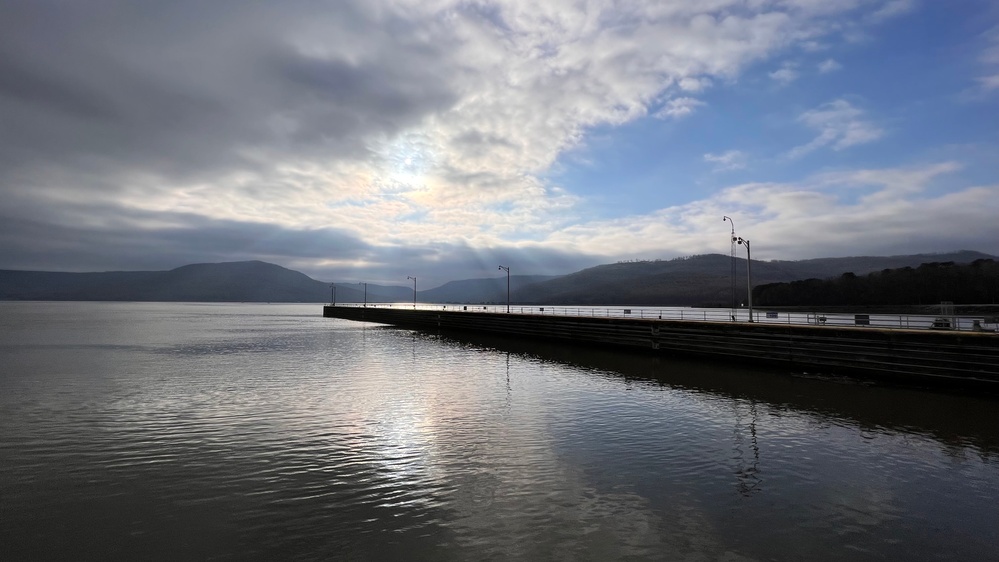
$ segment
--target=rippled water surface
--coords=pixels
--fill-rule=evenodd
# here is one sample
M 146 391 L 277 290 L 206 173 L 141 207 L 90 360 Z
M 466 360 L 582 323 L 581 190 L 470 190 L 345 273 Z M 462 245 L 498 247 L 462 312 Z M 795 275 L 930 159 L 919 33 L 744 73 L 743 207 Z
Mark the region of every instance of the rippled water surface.
M 0 560 L 508 560 L 999 560 L 999 400 L 820 380 L 779 371 L 492 339 L 462 339 L 321 317 L 321 305 L 231 305 L 113 303 L 0 303 Z

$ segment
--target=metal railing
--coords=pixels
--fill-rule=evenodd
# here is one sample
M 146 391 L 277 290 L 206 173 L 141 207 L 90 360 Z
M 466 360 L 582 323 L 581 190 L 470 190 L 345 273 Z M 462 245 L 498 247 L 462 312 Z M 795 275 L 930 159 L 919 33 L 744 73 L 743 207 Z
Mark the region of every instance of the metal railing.
M 928 329 L 997 332 L 999 325 L 994 317 L 966 315 L 945 315 L 868 314 L 771 311 L 764 310 L 754 310 L 752 321 L 761 324 L 778 324 L 851 327 L 874 327 L 884 329 Z M 510 314 L 647 319 L 652 320 L 687 320 L 707 322 L 748 322 L 750 317 L 746 309 L 691 308 L 687 307 L 606 307 L 528 306 L 510 305 Z M 440 310 L 452 312 L 483 313 L 506 313 L 506 304 L 468 305 L 416 303 L 415 310 Z M 336 306 L 402 309 L 414 310 L 414 303 L 369 303 L 365 305 L 358 303 L 337 303 Z

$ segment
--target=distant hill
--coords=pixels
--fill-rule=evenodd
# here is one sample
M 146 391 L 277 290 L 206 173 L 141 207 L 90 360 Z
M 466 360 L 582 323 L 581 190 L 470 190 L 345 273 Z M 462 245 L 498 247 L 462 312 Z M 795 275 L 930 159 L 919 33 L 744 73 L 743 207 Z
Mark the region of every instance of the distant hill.
M 312 279 L 302 273 L 260 261 L 247 261 L 210 264 L 193 264 L 166 271 L 83 273 L 44 272 L 0 270 L 0 300 L 70 300 L 191 302 L 329 302 L 331 298 L 331 285 Z M 368 301 L 375 302 L 405 300 L 413 295 L 403 287 L 383 287 L 368 284 Z M 337 298 L 342 302 L 364 300 L 363 288 L 359 285 L 337 285 Z
M 719 254 L 710 254 L 670 260 L 617 263 L 597 266 L 555 279 L 523 287 L 512 295 L 512 301 L 523 303 L 599 305 L 626 305 L 731 306 L 732 300 L 731 257 Z M 995 258 L 979 252 L 962 251 L 949 253 L 882 257 L 821 258 L 797 261 L 752 261 L 753 286 L 814 278 L 829 278 L 849 272 L 859 275 L 888 268 L 915 267 L 927 262 L 942 262 L 969 263 L 978 259 Z M 746 260 L 739 258 L 736 265 L 736 297 L 739 302 L 747 301 Z

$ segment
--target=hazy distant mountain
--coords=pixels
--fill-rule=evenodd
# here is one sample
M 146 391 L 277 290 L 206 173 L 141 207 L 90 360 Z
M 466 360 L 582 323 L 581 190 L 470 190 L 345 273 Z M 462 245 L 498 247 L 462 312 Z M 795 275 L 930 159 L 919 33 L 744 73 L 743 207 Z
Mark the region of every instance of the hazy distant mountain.
M 426 302 L 482 303 L 487 302 L 505 302 L 507 297 L 507 279 L 504 275 L 494 278 L 471 279 L 449 282 L 439 287 L 424 291 L 419 291 L 419 300 Z M 510 275 L 510 289 L 511 293 L 529 285 L 558 278 L 560 276 L 526 275 Z
M 260 261 L 248 261 L 211 264 L 193 264 L 167 271 L 82 273 L 40 272 L 0 270 L 0 299 L 13 300 L 78 300 L 192 302 L 329 302 L 331 295 L 331 284 L 314 280 L 299 272 Z M 368 284 L 368 301 L 375 302 L 405 300 L 413 294 L 402 287 L 383 287 Z M 354 301 L 361 302 L 364 294 L 362 286 L 341 284 L 337 288 L 337 298 L 342 302 Z
M 309 278 L 305 274 L 260 261 L 189 265 L 166 271 L 83 273 L 40 272 L 0 270 L 0 300 L 97 300 L 122 301 L 261 302 L 330 302 L 331 284 Z M 559 277 L 522 275 L 510 276 L 513 303 L 639 305 L 708 305 L 729 306 L 733 300 L 730 256 L 711 254 L 680 259 L 607 264 Z M 889 268 L 915 267 L 930 262 L 970 263 L 978 259 L 999 259 L 981 252 L 966 251 L 949 253 L 882 257 L 827 258 L 796 261 L 752 261 L 753 286 L 813 278 L 831 278 L 850 272 L 860 275 Z M 433 289 L 419 291 L 419 301 L 469 303 L 506 301 L 506 275 L 493 278 L 453 281 Z M 367 284 L 367 302 L 409 302 L 413 297 L 411 286 L 383 286 Z M 337 283 L 337 302 L 360 302 L 365 298 L 362 284 Z M 739 301 L 746 300 L 746 260 L 737 260 L 735 288 Z
M 512 301 L 525 303 L 600 305 L 708 305 L 729 306 L 733 301 L 733 293 L 730 256 L 710 254 L 660 261 L 627 262 L 597 266 L 552 280 L 524 287 L 513 294 Z M 859 275 L 888 268 L 917 267 L 922 263 L 953 261 L 957 263 L 969 263 L 977 259 L 994 257 L 979 252 L 962 251 L 950 253 L 881 257 L 824 258 L 795 261 L 752 261 L 753 285 L 817 278 L 830 278 L 850 271 Z M 747 299 L 746 260 L 741 258 L 736 261 L 735 293 L 739 303 Z
M 154 272 L 126 272 L 76 273 L 0 270 L 0 299 L 7 300 L 126 300 L 128 297 L 108 298 L 108 295 L 119 293 L 132 293 L 132 287 L 141 286 L 156 276 Z

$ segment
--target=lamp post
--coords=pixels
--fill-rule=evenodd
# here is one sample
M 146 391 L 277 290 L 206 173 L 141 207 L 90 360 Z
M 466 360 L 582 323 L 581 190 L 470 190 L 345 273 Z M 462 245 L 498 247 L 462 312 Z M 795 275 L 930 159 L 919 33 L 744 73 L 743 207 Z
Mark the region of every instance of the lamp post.
M 733 299 L 732 303 L 733 309 L 733 319 L 734 321 L 735 310 L 738 306 L 736 283 L 736 245 L 737 239 L 735 235 L 734 225 L 734 221 L 731 217 L 723 216 L 723 222 L 728 220 L 731 224 L 730 257 L 731 255 L 730 266 L 730 279 Z
M 332 289 L 332 305 L 336 307 L 336 285 L 335 283 L 331 283 Z
M 366 307 L 367 299 L 367 283 L 365 282 L 360 282 L 357 284 L 362 284 L 364 287 L 364 301 L 363 306 Z
M 416 308 L 417 298 L 417 277 L 415 276 L 407 276 L 407 279 L 411 279 L 413 281 L 414 289 L 413 308 L 415 309 Z
M 510 269 L 508 266 L 504 266 L 500 265 L 498 270 L 504 270 L 507 274 L 507 308 L 506 312 L 509 313 L 510 309 Z
M 747 249 L 747 273 L 748 295 L 749 318 L 749 322 L 754 322 L 753 318 L 752 295 L 751 268 L 751 254 L 750 241 L 739 236 L 737 239 L 738 244 L 744 244 Z

